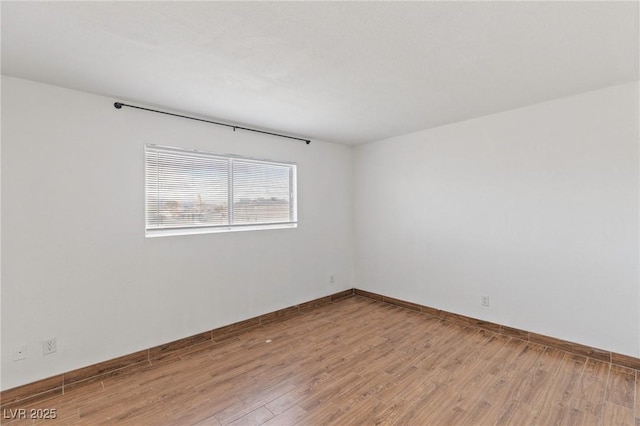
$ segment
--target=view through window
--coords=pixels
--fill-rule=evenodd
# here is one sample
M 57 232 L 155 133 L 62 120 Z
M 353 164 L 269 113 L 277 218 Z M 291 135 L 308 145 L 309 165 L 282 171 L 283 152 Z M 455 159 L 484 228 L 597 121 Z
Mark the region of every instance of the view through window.
M 146 235 L 153 236 L 200 233 L 240 230 L 291 227 L 296 227 L 296 164 L 214 154 L 146 144 L 145 151 Z

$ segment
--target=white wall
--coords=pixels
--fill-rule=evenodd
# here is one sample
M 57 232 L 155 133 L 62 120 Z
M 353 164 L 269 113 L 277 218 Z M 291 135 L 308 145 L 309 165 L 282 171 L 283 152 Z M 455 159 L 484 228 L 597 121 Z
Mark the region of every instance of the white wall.
M 355 150 L 355 217 L 356 287 L 450 311 L 633 356 L 639 356 L 639 247 L 638 83 L 634 83 L 587 93 L 361 146 Z M 490 295 L 490 308 L 480 307 L 481 294 Z
M 352 276 L 352 153 L 349 147 L 316 141 L 309 144 L 229 129 L 131 109 L 115 110 L 113 99 L 17 79 L 2 77 L 2 390 L 190 335 L 353 287 Z M 294 162 L 298 163 L 299 228 L 144 239 L 144 205 L 143 146 L 145 142 Z M 58 353 L 43 357 L 41 340 L 57 336 Z M 27 360 L 13 362 L 13 347 L 27 343 Z M 329 274 L 335 274 L 336 283 L 329 283 Z

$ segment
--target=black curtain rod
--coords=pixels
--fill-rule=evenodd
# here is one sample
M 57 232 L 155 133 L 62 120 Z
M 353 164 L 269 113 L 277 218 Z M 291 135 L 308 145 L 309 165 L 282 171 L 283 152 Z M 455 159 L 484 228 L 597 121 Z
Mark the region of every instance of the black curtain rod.
M 223 123 L 192 117 L 158 110 L 136 106 L 119 102 L 115 102 L 113 106 L 117 109 L 121 109 L 123 106 L 157 113 L 183 118 L 223 126 L 231 128 L 235 131 L 237 129 L 270 135 L 285 138 L 297 140 L 306 142 L 306 144 L 310 144 L 310 140 L 266 131 L 255 129 Z

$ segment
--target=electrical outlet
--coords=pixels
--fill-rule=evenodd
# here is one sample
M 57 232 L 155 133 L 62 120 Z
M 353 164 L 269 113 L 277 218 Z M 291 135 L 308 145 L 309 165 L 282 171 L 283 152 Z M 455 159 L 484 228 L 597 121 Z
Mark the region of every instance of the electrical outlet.
M 15 361 L 17 361 L 22 360 L 27 358 L 27 347 L 26 345 L 22 345 L 14 348 L 13 359 Z
M 333 274 L 332 273 L 329 277 L 329 282 L 331 283 L 335 283 L 335 275 Z
M 55 336 L 54 338 L 48 339 L 43 341 L 43 355 L 47 355 L 53 353 L 55 353 L 57 349 L 57 344 Z
M 481 298 L 481 305 L 484 306 L 490 306 L 489 300 L 489 296 L 487 295 L 482 295 Z

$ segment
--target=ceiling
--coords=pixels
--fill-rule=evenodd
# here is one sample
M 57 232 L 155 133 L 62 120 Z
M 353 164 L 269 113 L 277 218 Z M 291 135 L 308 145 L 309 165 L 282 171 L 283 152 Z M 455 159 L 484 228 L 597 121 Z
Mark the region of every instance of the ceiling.
M 14 2 L 2 1 L 2 74 L 110 96 L 117 99 L 308 138 L 349 144 L 373 141 L 639 79 L 639 2 L 625 2 Z

